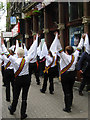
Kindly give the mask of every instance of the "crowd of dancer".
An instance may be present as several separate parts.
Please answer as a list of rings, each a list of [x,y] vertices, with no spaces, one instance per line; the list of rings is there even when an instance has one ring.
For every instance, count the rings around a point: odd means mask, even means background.
[[[30,87],[31,81],[31,77],[32,73],[35,73],[36,81],[37,85],[40,85],[40,77],[39,79],[40,73],[44,78],[42,88],[40,91],[41,93],[45,94],[47,87],[47,82],[49,78],[49,90],[50,94],[54,94],[54,87],[53,78],[57,76],[61,76],[61,81],[62,89],[64,94],[64,98],[65,108],[62,110],[69,113],[71,110],[73,99],[73,86],[75,81],[76,71],[76,66],[78,59],[80,51],[84,46],[85,48],[85,52],[83,52],[79,61],[77,70],[81,72],[83,75],[83,80],[80,87],[79,91],[79,95],[83,95],[82,91],[86,83],[90,84],[89,82],[90,76],[89,72],[90,68],[90,37],[86,34],[82,34],[80,41],[75,51],[74,51],[73,47],[69,46],[65,46],[65,53],[62,47],[60,41],[60,37],[62,36],[57,33],[59,32],[55,32],[55,38],[52,43],[49,50],[48,50],[46,42],[45,41],[42,46],[41,41],[38,47],[38,39],[39,35],[37,34],[34,35],[33,43],[30,48],[31,49],[27,50],[25,44],[23,44],[23,47],[19,47],[18,42],[19,41],[16,41],[16,45],[17,46],[13,45],[8,50],[4,44],[4,40],[3,39],[1,40],[0,57],[0,62],[2,62],[2,69],[3,81],[4,85],[6,88],[6,101],[10,103],[10,84],[11,82],[13,96],[13,100],[11,104],[8,108],[9,111],[12,116],[16,110],[20,93],[22,88],[22,95],[21,114],[21,119],[25,119],[27,116],[26,112],[27,106],[27,102],[28,92]],[[83,71],[83,61],[85,60],[87,64],[85,66]],[[61,59],[60,60],[60,66],[57,65],[58,62],[57,58]]]

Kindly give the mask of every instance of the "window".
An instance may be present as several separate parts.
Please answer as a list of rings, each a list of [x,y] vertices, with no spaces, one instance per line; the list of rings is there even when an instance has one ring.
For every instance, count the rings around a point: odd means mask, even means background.
[[[83,15],[83,3],[82,2],[78,3],[80,2],[75,3],[77,2],[70,2],[69,1],[68,6],[69,10],[68,8],[69,12],[68,10],[69,16],[69,21],[71,21],[82,17]]]
[[[44,16],[43,11],[44,10],[40,11],[40,15],[38,17],[38,26],[39,24],[38,28],[39,26],[39,30],[43,30],[44,26]]]
[[[71,27],[69,29],[69,35],[70,45],[74,47],[75,48],[76,48],[81,38],[81,36],[84,31],[84,26],[82,25],[83,26]]]

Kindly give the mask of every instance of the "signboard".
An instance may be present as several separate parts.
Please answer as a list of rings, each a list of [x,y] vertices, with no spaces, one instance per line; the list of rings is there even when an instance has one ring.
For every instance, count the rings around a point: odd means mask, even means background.
[[[6,38],[11,38],[12,36],[12,32],[3,32],[3,37]]]
[[[15,27],[11,30],[12,32],[12,37],[14,37],[18,35],[19,32],[20,34],[20,23],[18,23],[18,24],[14,26]]]
[[[11,25],[15,25],[16,23],[16,17],[12,16],[11,18],[10,16],[10,23]]]

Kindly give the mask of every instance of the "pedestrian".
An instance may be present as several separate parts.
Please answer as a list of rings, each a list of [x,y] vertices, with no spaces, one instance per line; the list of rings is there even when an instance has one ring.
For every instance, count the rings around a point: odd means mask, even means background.
[[[43,75],[43,72],[45,68],[45,59],[46,61],[45,56],[43,53],[44,49],[44,47],[46,43],[44,41],[43,46],[41,41],[37,49],[38,60],[39,59],[38,61],[39,63],[39,75],[43,77],[44,73]]]
[[[80,85],[79,90],[79,95],[82,96],[83,96],[83,93],[82,92],[86,84],[87,84],[87,91],[89,91],[90,89],[90,36],[89,38],[87,34],[86,33],[85,38],[84,45],[86,43],[87,44],[86,47],[84,48],[86,48],[85,52],[83,52],[78,63],[78,68],[79,72],[83,75],[83,78]],[[87,43],[86,42],[87,39]]]
[[[40,85],[40,79],[39,79],[39,64],[38,64],[38,60],[37,60],[37,51],[35,56],[34,59],[32,61],[30,61],[30,63],[29,63],[29,75],[30,75],[30,80],[33,73],[35,74],[35,77],[36,77],[36,82],[37,82],[37,85]],[[35,43],[37,47],[37,43],[38,43],[38,37],[37,34],[34,35],[33,43],[35,41]],[[36,41],[35,40],[36,40]]]
[[[3,57],[4,63],[6,63],[4,66],[4,78],[6,82],[5,81],[6,85],[6,101],[9,102],[10,102],[11,96],[11,88],[10,90],[11,87],[9,86],[12,86],[12,93],[13,95],[14,87],[14,71],[13,66],[9,60],[4,54]],[[9,53],[13,55],[13,53],[11,52]],[[10,83],[11,83],[11,84],[10,85]]]
[[[4,61],[2,61],[1,65],[1,69],[2,77],[3,85],[1,85],[5,87],[6,85],[6,84],[4,76]]]
[[[76,73],[75,72],[75,67],[79,54],[80,49],[82,48],[82,44],[80,42],[79,44],[76,51],[74,53],[74,51],[73,47],[70,46],[66,46],[65,51],[65,52],[62,50],[61,43],[59,47],[60,48],[59,52],[60,60],[60,64],[61,80],[62,87],[64,94],[65,109],[64,107],[63,111],[70,113],[68,112],[71,112],[71,108],[73,100],[73,87],[75,80]],[[59,42],[58,37],[58,33],[56,33],[57,35],[57,39]]]
[[[53,83],[53,79],[55,77],[55,67],[56,67],[56,64],[55,63],[56,63],[56,57],[57,57],[56,54],[52,55],[52,52],[47,50],[47,46],[46,47],[45,59],[47,60],[45,61],[45,70],[43,71],[44,72],[44,81],[43,81],[43,86],[42,86],[42,89],[40,89],[41,93],[45,93],[46,89],[47,89],[47,82],[49,78],[49,83],[51,84],[49,85],[49,92],[50,92],[50,94],[54,94],[54,83]],[[45,49],[44,49],[45,50]],[[45,51],[44,52],[45,52]]]
[[[1,67],[2,79],[3,85],[1,86],[5,87],[6,85],[4,74],[4,62],[2,58],[2,55],[0,55],[0,61]],[[0,48],[0,54],[2,51],[1,46]]]
[[[13,95],[14,87],[14,71],[13,66],[9,59],[4,55],[2,55],[2,58],[4,62],[4,76],[6,87],[6,101],[9,102],[10,102],[11,96],[11,87],[10,86],[12,86],[12,93]],[[14,55],[14,51],[13,50],[9,50],[10,54],[13,55]],[[5,46],[3,44],[2,46],[2,52],[6,52],[4,50]],[[12,85],[10,85],[10,84],[11,84]]]
[[[9,109],[11,115],[13,115],[16,110],[16,109],[18,102],[19,96],[22,89],[22,95],[21,110],[21,119],[25,119],[27,116],[26,112],[27,104],[27,100],[28,92],[30,85],[31,79],[30,81],[28,66],[29,68],[29,61],[33,59],[35,55],[36,48],[34,46],[33,51],[31,51],[24,59],[23,55],[24,57],[24,52],[23,48],[19,47],[17,51],[18,58],[15,60],[15,57],[14,57],[7,52],[6,54],[12,64],[13,64],[14,68],[15,79],[14,82],[14,95],[12,103],[8,108],[8,111]],[[4,44],[3,40],[2,43],[3,44]]]

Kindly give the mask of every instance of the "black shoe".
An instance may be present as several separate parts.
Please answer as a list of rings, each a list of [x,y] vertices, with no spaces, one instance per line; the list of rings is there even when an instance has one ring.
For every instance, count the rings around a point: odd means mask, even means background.
[[[7,102],[10,102],[10,99],[6,99]]]
[[[53,95],[55,93],[51,92],[49,93]]]
[[[81,92],[78,93],[80,94],[78,95],[83,96],[83,93]]]
[[[21,115],[21,120],[25,119],[26,117],[27,119],[27,114],[23,114],[25,115]]]
[[[45,93],[45,90],[44,92],[41,88],[40,91],[41,93]]]
[[[4,84],[1,86],[6,87],[6,85]]]
[[[37,82],[37,85],[40,85],[40,82]]]
[[[9,106],[8,109],[9,110],[11,115],[13,115],[14,112],[11,110],[11,106]]]
[[[63,111],[66,112],[70,113],[71,111],[71,109],[64,108]]]

